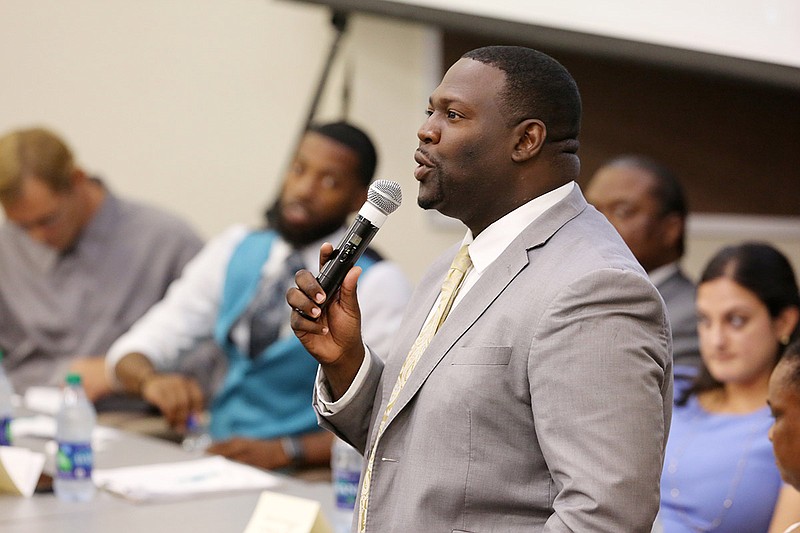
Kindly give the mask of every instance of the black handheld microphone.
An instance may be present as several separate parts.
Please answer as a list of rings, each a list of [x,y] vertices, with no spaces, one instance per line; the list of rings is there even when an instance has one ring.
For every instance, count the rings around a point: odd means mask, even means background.
[[[402,193],[399,184],[390,180],[377,180],[368,188],[367,201],[360,210],[351,226],[328,260],[323,266],[317,279],[327,297],[323,307],[328,303],[339,288],[345,276],[367,248],[372,239],[389,215],[395,211],[400,205],[402,200]]]

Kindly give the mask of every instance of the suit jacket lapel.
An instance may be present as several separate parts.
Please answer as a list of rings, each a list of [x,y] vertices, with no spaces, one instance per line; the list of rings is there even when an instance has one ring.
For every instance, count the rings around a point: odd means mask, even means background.
[[[529,264],[529,250],[543,246],[560,228],[586,208],[587,204],[579,189],[575,188],[566,198],[548,210],[526,228],[489,267],[446,320],[415,367],[399,396],[389,417],[388,425],[416,394],[428,377],[455,343],[481,316],[515,277]],[[430,273],[420,284],[419,290],[411,302],[413,311],[407,318],[409,327],[403,327],[403,331],[409,332],[402,339],[401,349],[394,352],[395,357],[386,368],[389,379],[384,382],[384,397],[382,403],[383,408],[399,372],[400,367],[432,307],[440,289],[440,285],[459,246],[452,248],[435,263]]]

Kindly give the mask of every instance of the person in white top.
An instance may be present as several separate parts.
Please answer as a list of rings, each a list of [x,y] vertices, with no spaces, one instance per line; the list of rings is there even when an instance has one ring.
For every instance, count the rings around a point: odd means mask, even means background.
[[[800,492],[800,341],[795,341],[787,347],[782,358],[773,370],[769,383],[768,396],[768,402],[774,421],[769,431],[769,437],[772,442],[777,464],[783,480]],[[786,529],[785,533],[800,531],[800,522],[796,522]]]
[[[283,298],[298,269],[318,270],[320,244],[340,241],[347,217],[362,207],[377,162],[374,147],[365,133],[349,124],[338,122],[310,127],[303,136],[278,198],[267,214],[267,228],[255,229],[235,226],[210,242],[189,265],[164,298],[111,347],[106,358],[108,374],[114,385],[157,406],[172,426],[183,431],[191,414],[209,408],[212,444],[208,451],[267,469],[328,464],[332,438],[318,427],[311,402],[316,363],[288,328],[290,309]],[[400,321],[411,291],[407,279],[396,264],[382,259],[370,248],[362,258],[365,275],[360,291],[365,307],[364,335],[382,351],[387,350]],[[207,404],[196,381],[176,371],[180,358],[204,339],[213,338],[226,354],[227,369],[222,383]],[[263,312],[257,302],[276,300],[275,313]],[[255,342],[268,330],[272,332],[268,341]],[[274,314],[274,322],[265,318]]]

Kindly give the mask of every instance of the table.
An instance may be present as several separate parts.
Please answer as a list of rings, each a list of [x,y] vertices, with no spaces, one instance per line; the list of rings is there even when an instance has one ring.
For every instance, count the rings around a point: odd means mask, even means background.
[[[36,493],[31,499],[0,493],[0,531],[8,533],[241,533],[245,528],[254,510],[261,491],[257,491],[198,497],[189,501],[136,504],[99,489],[94,499],[86,503],[71,503],[59,501],[52,493]],[[135,434],[125,430],[108,430],[119,432],[119,438],[108,440],[103,448],[95,451],[95,468],[109,468],[185,460],[197,458],[197,454],[185,451],[177,444],[145,435]],[[274,491],[320,501],[324,515],[334,517],[335,507],[331,484],[326,482],[311,482],[287,476],[281,476],[281,484]],[[39,451],[44,451],[46,440],[28,437],[17,440],[15,444]],[[52,461],[49,457],[45,470],[52,472]]]

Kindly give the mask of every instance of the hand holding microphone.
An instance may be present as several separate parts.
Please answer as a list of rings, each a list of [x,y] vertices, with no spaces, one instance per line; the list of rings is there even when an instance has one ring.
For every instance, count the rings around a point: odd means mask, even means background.
[[[402,192],[398,183],[390,180],[377,180],[368,189],[367,200],[356,216],[354,221],[341,241],[334,249],[333,253],[324,265],[316,279],[326,294],[326,300],[321,307],[325,307],[339,288],[347,273],[355,264],[367,248],[375,234],[385,221],[389,214],[393,213],[400,205],[402,200]]]
[[[347,390],[361,365],[365,354],[360,325],[360,313],[352,314],[343,309],[333,313],[321,313],[322,309],[332,300],[348,273],[367,248],[370,242],[387,217],[399,207],[402,198],[400,186],[395,182],[388,180],[378,180],[369,187],[367,201],[358,213],[352,225],[328,258],[316,280],[325,293],[325,301],[320,304],[316,299],[318,290],[310,273],[304,270],[297,279],[298,285],[287,292],[287,302],[293,310],[291,325],[296,335],[308,352],[322,365],[333,395],[338,398]],[[325,320],[316,320],[323,315]]]
[[[336,247],[328,260],[323,266],[317,280],[327,296],[323,307],[328,303],[339,288],[345,276],[358,260],[366,249],[374,236],[390,214],[398,208],[402,200],[402,193],[399,184],[390,180],[377,180],[368,189],[367,200],[356,216],[348,231]]]

